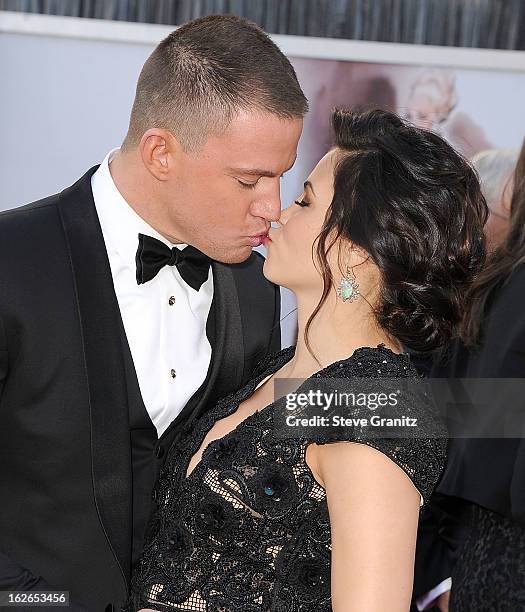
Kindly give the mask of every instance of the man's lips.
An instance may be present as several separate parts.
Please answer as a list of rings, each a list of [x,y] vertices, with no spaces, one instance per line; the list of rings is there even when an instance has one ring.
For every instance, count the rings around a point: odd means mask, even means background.
[[[264,232],[259,234],[248,237],[249,242],[251,247],[255,247],[259,246],[264,243],[264,242],[267,238],[267,232]]]

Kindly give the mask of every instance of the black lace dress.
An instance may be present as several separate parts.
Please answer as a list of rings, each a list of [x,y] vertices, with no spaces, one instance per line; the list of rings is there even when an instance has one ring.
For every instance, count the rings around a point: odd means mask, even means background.
[[[284,439],[274,436],[273,421],[275,405],[271,404],[248,417],[229,433],[206,447],[201,460],[186,479],[189,462],[216,421],[231,414],[253,393],[259,382],[278,370],[293,357],[296,347],[289,347],[268,358],[257,367],[250,382],[236,392],[224,398],[200,419],[192,434],[170,449],[155,490],[156,507],[147,529],[143,554],[134,571],[130,599],[124,609],[134,612],[144,607],[161,611],[228,612],[274,611],[279,612],[313,611],[320,612],[331,610],[330,577],[331,537],[326,492],[315,479],[305,460],[306,449],[312,441],[320,444],[341,440],[334,432],[311,439],[296,438]],[[446,438],[377,439],[364,442],[386,454],[408,474],[426,502],[443,468],[445,455]],[[407,354],[398,355],[381,345],[376,348],[360,348],[347,359],[332,364],[311,377],[418,377]],[[424,407],[412,406],[412,415],[425,419]]]
[[[452,587],[449,608],[450,612],[525,612],[525,526],[497,513],[473,503],[470,508],[469,534],[462,548],[452,573]]]

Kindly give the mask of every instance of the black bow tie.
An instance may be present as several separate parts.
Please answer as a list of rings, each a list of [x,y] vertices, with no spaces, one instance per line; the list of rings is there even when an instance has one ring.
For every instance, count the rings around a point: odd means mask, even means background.
[[[150,236],[139,234],[139,243],[136,255],[136,280],[139,285],[151,281],[165,265],[176,266],[181,276],[186,283],[197,291],[207,279],[211,262],[210,258],[194,247],[190,245],[181,250],[176,247],[170,248],[162,242]]]

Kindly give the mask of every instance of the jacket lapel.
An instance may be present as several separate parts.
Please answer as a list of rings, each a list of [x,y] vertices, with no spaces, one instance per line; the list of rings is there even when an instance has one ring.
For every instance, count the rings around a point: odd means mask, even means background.
[[[243,332],[239,302],[238,289],[232,267],[218,262],[213,262],[212,267],[214,278],[214,324],[215,328],[212,346],[212,358],[209,371],[209,377],[205,396],[207,402],[214,402],[240,386],[244,367],[244,349]]]
[[[97,510],[108,541],[127,583],[130,575],[132,530],[132,501],[129,423],[124,363],[119,332],[119,309],[113,285],[109,262],[91,190],[91,177],[98,166],[92,168],[75,184],[60,194],[59,209],[70,254],[73,276],[76,288],[77,305],[83,342],[92,437],[92,465],[93,485]]]

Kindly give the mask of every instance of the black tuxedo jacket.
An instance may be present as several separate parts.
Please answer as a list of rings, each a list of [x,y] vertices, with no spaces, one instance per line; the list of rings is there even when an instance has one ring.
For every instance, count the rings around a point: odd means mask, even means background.
[[[91,611],[117,610],[126,598],[130,576],[133,529],[133,453],[139,443],[130,432],[130,397],[137,389],[135,372],[130,380],[129,356],[107,256],[91,190],[91,178],[96,166],[72,186],[58,194],[0,215],[0,590],[42,588],[46,585],[70,591],[71,600]],[[232,266],[213,261],[214,295],[206,330],[213,349],[206,380],[157,443],[148,462],[160,461],[166,447],[182,435],[189,435],[188,425],[222,397],[245,383],[257,361],[280,348],[280,290],[261,275],[263,257],[254,251],[247,261]]]

